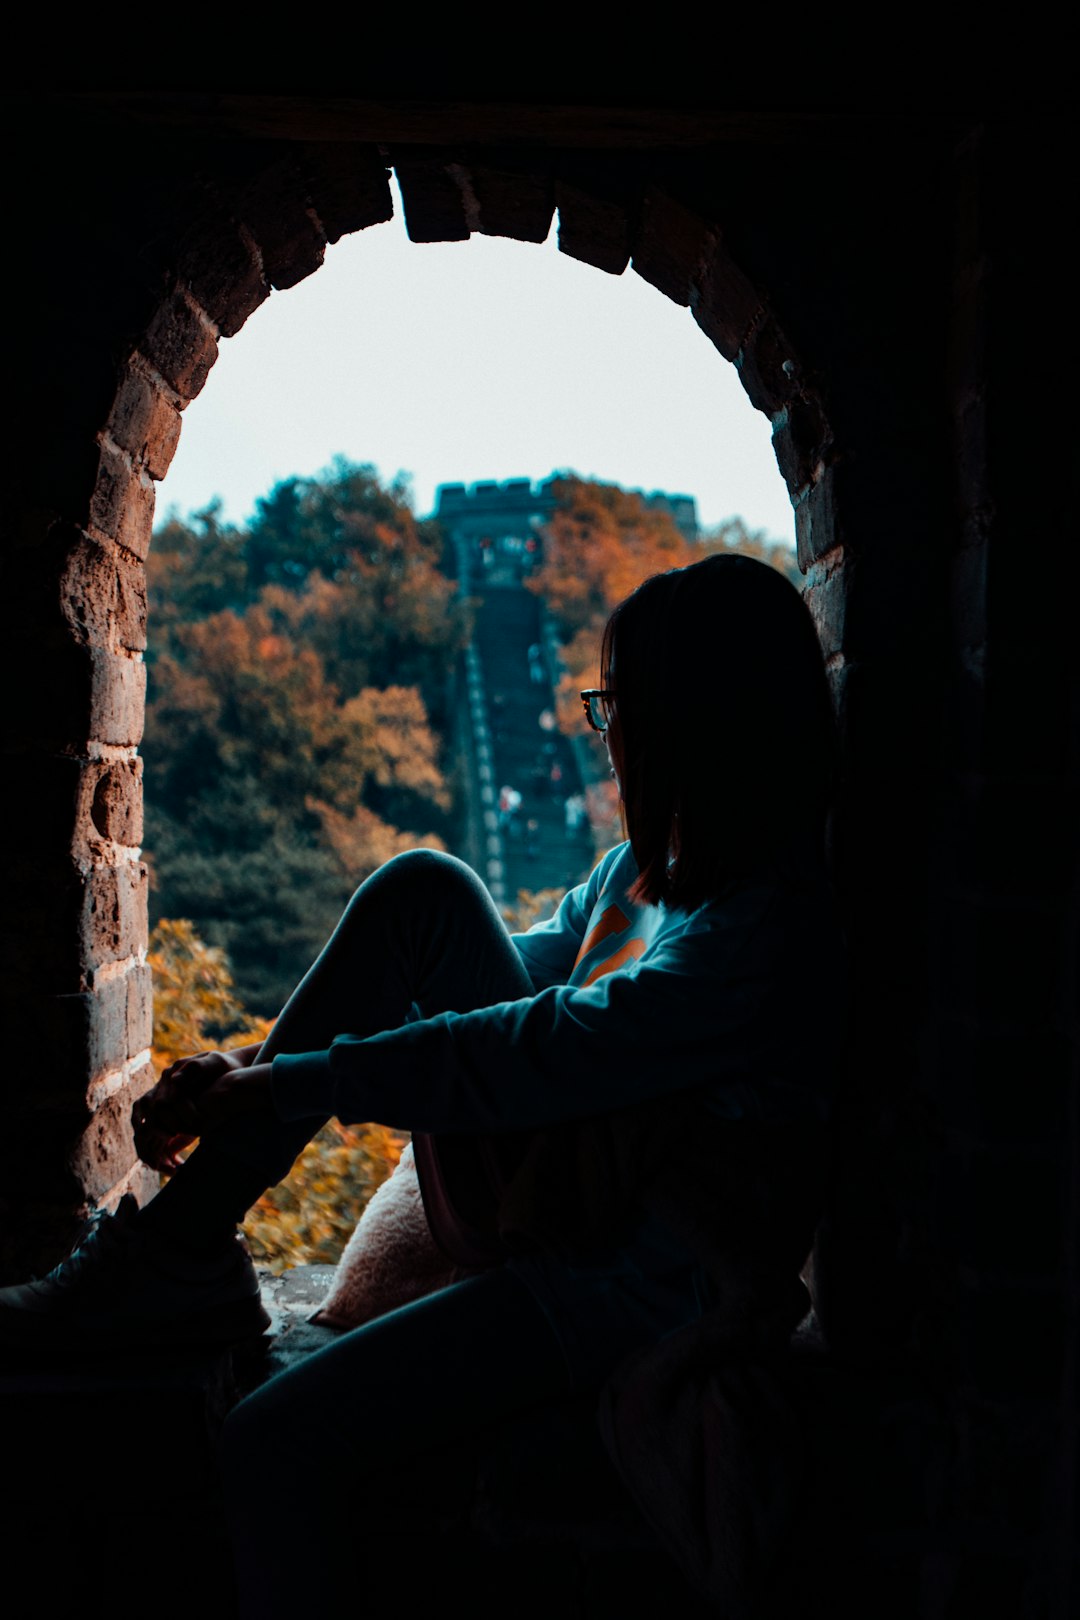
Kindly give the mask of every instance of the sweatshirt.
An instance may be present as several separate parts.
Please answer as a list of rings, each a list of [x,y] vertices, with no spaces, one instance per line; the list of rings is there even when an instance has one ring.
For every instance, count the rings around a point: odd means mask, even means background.
[[[411,1131],[496,1133],[548,1127],[695,1087],[709,1111],[722,1118],[826,1117],[831,1097],[836,1055],[823,1020],[808,1019],[797,1001],[807,973],[840,952],[839,933],[824,880],[796,884],[765,877],[733,884],[723,895],[693,910],[634,904],[627,894],[638,873],[628,842],[606,853],[585,883],[567,893],[553,919],[512,937],[536,994],[465,1013],[444,1013],[364,1038],[342,1033],[326,1051],[276,1056],[272,1082],[275,1110],[285,1120],[330,1113],[347,1123],[372,1120]]]

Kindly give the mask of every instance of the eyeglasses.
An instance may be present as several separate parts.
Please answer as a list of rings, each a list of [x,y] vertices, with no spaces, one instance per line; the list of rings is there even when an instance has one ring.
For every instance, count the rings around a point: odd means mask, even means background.
[[[602,734],[608,729],[609,717],[606,706],[614,699],[615,693],[608,689],[585,689],[580,692],[586,718],[591,728]]]

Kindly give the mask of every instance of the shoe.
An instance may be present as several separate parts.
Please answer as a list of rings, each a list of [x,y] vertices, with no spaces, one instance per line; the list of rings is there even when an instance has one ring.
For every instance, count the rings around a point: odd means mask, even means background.
[[[43,1278],[0,1290],[0,1347],[54,1349],[89,1354],[131,1347],[188,1348],[220,1347],[264,1332],[271,1320],[261,1302],[258,1278],[251,1260],[240,1239],[227,1239],[210,1258],[178,1250],[142,1228],[134,1195],[126,1194],[113,1215],[96,1211],[75,1250]]]

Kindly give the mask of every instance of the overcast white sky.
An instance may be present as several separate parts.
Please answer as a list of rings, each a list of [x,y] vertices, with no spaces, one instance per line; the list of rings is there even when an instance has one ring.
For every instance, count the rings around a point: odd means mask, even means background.
[[[479,236],[460,244],[411,244],[406,237],[399,210],[393,221],[346,238],[328,250],[325,266],[293,290],[272,294],[233,340],[225,340],[206,387],[185,413],[179,449],[158,497],[159,515],[174,505],[185,514],[220,494],[228,518],[240,523],[276,479],[321,470],[335,453],[375,464],[382,477],[409,472],[419,515],[431,511],[439,482],[527,477],[567,470],[628,486],[693,494],[706,526],[736,514],[779,539],[793,541],[793,513],[773,455],[768,421],[751,407],[732,367],[717,354],[686,310],[674,305],[630,270],[615,278],[556,252],[555,229],[544,246]]]

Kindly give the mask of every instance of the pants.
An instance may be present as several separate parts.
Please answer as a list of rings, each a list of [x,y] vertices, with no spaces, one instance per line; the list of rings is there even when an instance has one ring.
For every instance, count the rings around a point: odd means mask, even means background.
[[[443,1556],[456,1545],[445,1526],[471,1494],[470,1453],[488,1426],[539,1403],[565,1401],[571,1380],[559,1341],[528,1287],[509,1269],[499,1266],[350,1332],[242,1401],[226,1421],[223,1439],[223,1474],[243,1616],[306,1613],[314,1596],[365,1601],[377,1577],[438,1533]],[[324,1049],[342,1031],[368,1034],[403,1023],[416,1003],[425,1017],[531,995],[532,986],[489,895],[470,869],[453,858],[421,850],[397,857],[361,885],[321,955],[288,1002],[260,1055]],[[324,1120],[317,1116],[297,1122],[237,1121],[195,1151],[215,1158],[214,1182],[235,1184],[237,1204],[247,1204],[283,1175]]]

